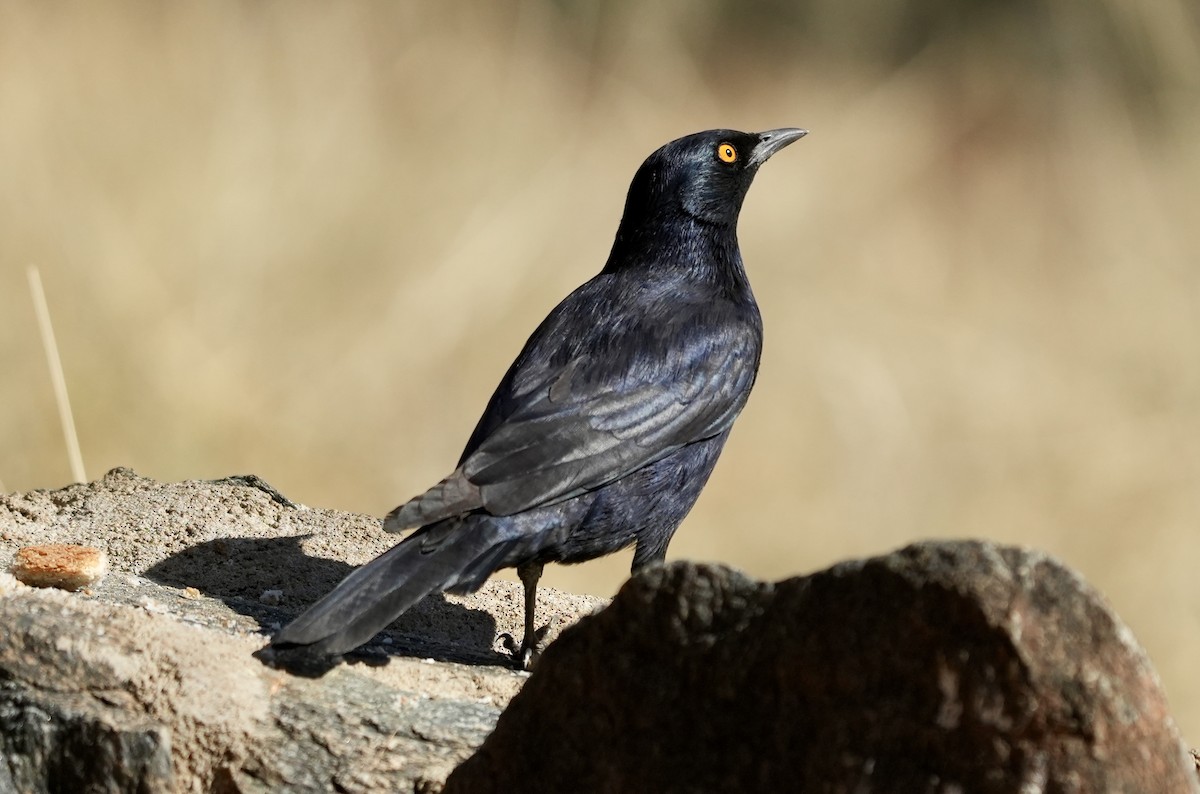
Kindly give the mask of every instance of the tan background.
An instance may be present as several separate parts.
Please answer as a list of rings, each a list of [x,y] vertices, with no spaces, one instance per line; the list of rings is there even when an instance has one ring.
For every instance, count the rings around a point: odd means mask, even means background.
[[[447,473],[499,376],[544,312],[604,263],[629,178],[646,153],[675,136],[710,127],[808,126],[813,134],[770,162],[749,195],[741,224],[743,250],[768,328],[760,382],[710,486],[673,545],[670,556],[727,561],[763,578],[785,577],[927,537],[974,536],[1036,545],[1066,559],[1108,595],[1156,660],[1187,735],[1200,737],[1200,291],[1200,11],[1187,0],[1078,3],[841,2],[479,3],[3,3],[0,12],[0,479],[9,490],[59,486],[71,479],[23,271],[37,263],[45,280],[90,478],[120,464],[164,480],[256,472],[298,501],[379,515]],[[549,573],[556,586],[608,595],[627,572],[629,555]]]

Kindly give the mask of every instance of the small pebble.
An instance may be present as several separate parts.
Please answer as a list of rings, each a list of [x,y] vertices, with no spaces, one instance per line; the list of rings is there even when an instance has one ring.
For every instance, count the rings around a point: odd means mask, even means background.
[[[52,587],[69,590],[79,590],[100,580],[108,571],[108,558],[106,553],[94,547],[71,544],[44,544],[24,547],[18,550],[11,568],[12,575],[25,584],[37,587]]]

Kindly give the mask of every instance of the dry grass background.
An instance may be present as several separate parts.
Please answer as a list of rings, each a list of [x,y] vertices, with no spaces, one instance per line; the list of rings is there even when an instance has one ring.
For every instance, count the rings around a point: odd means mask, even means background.
[[[973,536],[1040,546],[1072,563],[1108,595],[1156,660],[1187,735],[1200,737],[1200,190],[1200,18],[1187,0],[1122,3],[777,2],[566,3],[26,3],[0,6],[0,479],[11,490],[62,486],[70,476],[22,271],[41,266],[90,477],[118,464],[164,480],[255,472],[301,502],[379,514],[441,477],[453,463],[490,391],[534,325],[559,298],[602,266],[634,168],[665,140],[705,127],[807,126],[813,133],[763,169],[742,213],[741,244],[768,328],[758,387],[707,492],[673,544],[671,556],[727,561],[763,578],[784,577],[931,536]],[[550,572],[550,584],[607,595],[624,579],[628,556]]]

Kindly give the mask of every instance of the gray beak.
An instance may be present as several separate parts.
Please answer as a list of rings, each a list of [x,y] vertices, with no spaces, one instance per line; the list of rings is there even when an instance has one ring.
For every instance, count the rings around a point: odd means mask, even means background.
[[[807,134],[807,130],[796,128],[782,128],[758,133],[757,134],[759,141],[752,150],[749,161],[750,165],[755,166],[760,165],[778,151]]]

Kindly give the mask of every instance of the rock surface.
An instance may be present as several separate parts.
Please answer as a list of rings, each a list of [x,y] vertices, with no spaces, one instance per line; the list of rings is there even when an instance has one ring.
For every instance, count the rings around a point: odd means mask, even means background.
[[[890,555],[771,585],[753,582],[726,568],[675,564],[629,581],[606,610],[563,632],[479,751],[451,774],[445,792],[561,791],[624,792],[760,791],[941,793],[1096,792],[1200,792],[1191,760],[1177,733],[1156,675],[1130,633],[1092,589],[1069,570],[1037,552],[970,542],[917,544]]]
[[[80,593],[33,589],[0,572],[0,791],[372,792],[607,791],[1008,792],[1200,792],[1154,672],[1127,630],[1096,593],[1065,567],[1033,551],[970,542],[929,543],[774,585],[754,582],[724,567],[677,564],[631,580],[607,609],[589,617],[601,601],[544,591],[538,606],[553,635],[573,620],[528,679],[508,669],[496,633],[521,630],[520,585],[497,580],[470,598],[427,598],[354,659],[315,679],[271,669],[252,657],[269,633],[359,565],[396,542],[372,518],[296,506],[255,477],[165,485],[116,469],[98,483],[0,497],[0,571],[19,547],[39,543],[81,543],[106,551],[113,572]]]
[[[24,587],[5,574],[0,583],[0,791],[435,791],[452,768],[479,745],[525,677],[506,668],[495,633],[520,630],[522,596],[519,585],[497,580],[472,597],[431,598],[417,606],[356,660],[314,680],[267,668],[251,655],[265,643],[265,635],[335,584],[351,568],[397,542],[369,517],[294,506],[254,478],[162,484],[116,469],[99,482],[56,490],[0,496],[0,570],[6,570],[17,548],[37,543],[83,543],[107,551],[113,571],[96,586],[78,593]],[[603,602],[546,591],[539,604],[555,630]]]

